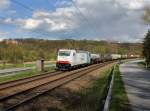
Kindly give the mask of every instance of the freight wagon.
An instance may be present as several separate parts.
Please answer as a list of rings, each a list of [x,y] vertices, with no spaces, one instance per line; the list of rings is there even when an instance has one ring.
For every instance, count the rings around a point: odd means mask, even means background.
[[[121,59],[121,55],[119,54],[111,54],[112,61],[113,60]]]
[[[111,61],[112,59],[112,58],[111,54],[104,54],[104,61]]]
[[[102,54],[91,54],[91,64],[98,63],[102,62],[102,58],[103,59],[101,55]]]

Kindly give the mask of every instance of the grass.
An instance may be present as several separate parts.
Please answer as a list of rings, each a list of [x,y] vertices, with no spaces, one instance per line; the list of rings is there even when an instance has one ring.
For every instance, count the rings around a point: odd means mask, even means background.
[[[69,100],[69,104],[70,104],[67,108],[66,107],[67,111],[97,111],[101,108],[100,107],[102,100],[106,94],[105,95],[106,84],[108,83],[108,79],[110,75],[111,69],[111,67],[101,73],[98,79],[94,80],[89,88],[84,89],[84,88],[82,89],[76,94],[78,98],[78,100],[73,100],[70,102]]]
[[[0,64],[0,70],[3,69],[15,68],[28,67],[32,67],[36,66],[36,63],[32,62],[34,63],[30,63],[20,64],[8,64],[10,63],[5,64],[5,66],[2,64]],[[44,63],[44,65],[56,64],[54,63],[56,62],[48,62],[50,61]]]
[[[36,65],[34,64],[5,64],[5,66],[2,64],[0,64],[0,69],[6,69],[13,68],[26,67],[32,67]]]
[[[145,68],[146,65],[144,61],[140,61],[142,62],[138,62],[138,65],[143,68]]]
[[[121,76],[120,77],[119,65],[117,65],[115,70],[114,83],[112,93],[112,99],[110,107],[110,111],[131,111],[128,98],[126,93],[125,89]]]
[[[138,62],[138,65],[143,68],[146,68],[146,65],[144,61],[140,61],[142,62]],[[149,65],[147,69],[150,70],[150,66]]]
[[[19,72],[15,74],[7,76],[0,77],[0,83],[6,82],[19,79],[29,77],[40,74],[46,72],[48,72],[54,70],[54,67],[46,67],[43,72],[39,72],[36,70],[35,69],[33,70],[23,72]]]

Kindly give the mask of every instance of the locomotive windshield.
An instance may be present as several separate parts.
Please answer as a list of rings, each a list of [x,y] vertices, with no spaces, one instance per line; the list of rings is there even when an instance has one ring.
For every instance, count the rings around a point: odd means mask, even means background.
[[[70,51],[59,51],[59,54],[57,55],[62,56],[70,56]]]

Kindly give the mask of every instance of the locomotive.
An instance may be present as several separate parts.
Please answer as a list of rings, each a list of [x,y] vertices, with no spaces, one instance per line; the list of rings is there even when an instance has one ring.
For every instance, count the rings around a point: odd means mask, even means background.
[[[86,66],[90,64],[91,63],[91,59],[90,54],[88,51],[74,50],[64,49],[60,49],[58,52],[56,66],[57,68],[62,70],[75,68],[83,66]]]

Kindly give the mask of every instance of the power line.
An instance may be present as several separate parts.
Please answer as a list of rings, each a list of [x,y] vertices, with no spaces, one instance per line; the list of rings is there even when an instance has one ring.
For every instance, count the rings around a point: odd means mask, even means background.
[[[86,17],[79,8],[78,8],[73,0],[69,0],[73,3],[72,4],[75,8],[80,14],[83,19],[87,22],[88,27],[91,27],[92,26],[88,19]],[[91,29],[90,32],[93,33],[97,33],[95,29],[94,31],[93,27],[92,29],[90,28]],[[68,16],[64,16],[66,18],[70,18]],[[56,0],[59,2],[60,2],[60,0]],[[73,12],[72,14],[76,16]],[[78,33],[77,30],[76,33]],[[64,8],[63,11],[64,13]],[[49,1],[50,0],[48,0],[48,1]],[[93,30],[93,31],[92,32],[92,30]]]
[[[73,0],[71,0],[74,6],[78,11],[82,17],[88,24],[87,23],[88,27],[91,27],[91,23],[90,25],[89,21],[84,15],[81,11],[76,5]],[[34,9],[33,8],[23,4],[24,3],[19,2],[16,0],[12,0],[12,2],[23,7],[24,8],[29,11],[34,11]],[[91,29],[93,30],[95,29]],[[50,0],[48,0],[48,1],[49,1]],[[58,1],[59,0],[57,0],[57,1]],[[39,31],[38,30],[38,32],[39,32]],[[93,32],[94,31],[92,31],[92,32]],[[47,34],[46,33],[46,35],[47,35]]]
[[[74,6],[78,11],[85,20],[89,23],[89,21],[82,12],[77,6],[73,0],[71,0],[73,5],[74,5]]]
[[[50,0],[47,0],[49,4],[51,4]],[[60,0],[55,0],[55,4],[56,3]],[[51,1],[52,1],[53,0],[51,0]],[[53,7],[54,7],[54,6],[53,5]]]
[[[6,19],[6,17],[0,16],[0,19]]]
[[[80,9],[73,0],[69,0],[73,3],[72,4],[80,14],[82,17],[88,24],[87,23],[88,27],[90,27],[94,25],[92,24],[91,24],[87,17],[84,15]],[[93,27],[92,29],[93,31],[91,32],[97,33],[96,29],[95,31]]]
[[[16,0],[10,0],[14,3],[17,4],[30,11],[34,11],[34,9],[28,6],[23,4],[24,3],[19,2]]]
[[[72,2],[72,3],[76,9],[77,11],[78,9],[78,11],[82,17],[88,24],[87,23],[88,27],[91,27],[91,23],[89,21],[82,12],[76,5],[74,1],[72,0],[71,0]],[[34,11],[34,9],[33,8],[23,4],[24,3],[19,2],[16,0],[12,0],[12,2],[18,5],[19,5],[29,11]],[[97,32],[92,28],[93,31],[91,32]],[[37,32],[37,31],[34,30],[34,32]],[[47,33],[46,35],[48,35]],[[65,17],[66,17],[66,16],[65,15]],[[33,32],[33,31],[32,30],[32,32]],[[39,33],[39,30],[38,32]],[[45,35],[45,34],[44,33],[44,35]]]
[[[34,11],[34,9],[33,8],[23,4],[24,3],[19,2],[16,0],[12,0],[12,2],[18,5],[19,5],[30,12],[30,11]],[[38,30],[38,31],[36,30],[32,30],[33,34],[34,32],[39,34],[39,32],[40,32],[40,35],[50,36],[48,35],[50,34],[44,33]]]
[[[71,33],[77,33],[75,34],[79,33],[78,34],[80,33],[78,31],[74,29],[74,30],[71,31]],[[69,17],[64,15],[64,17],[63,15],[64,19],[71,19]],[[62,10],[63,14],[65,12],[65,8],[63,8]],[[56,2],[60,2],[60,0],[56,0]],[[66,35],[68,33],[69,34],[67,30],[66,33],[67,31]],[[74,13],[71,14],[76,15]]]

